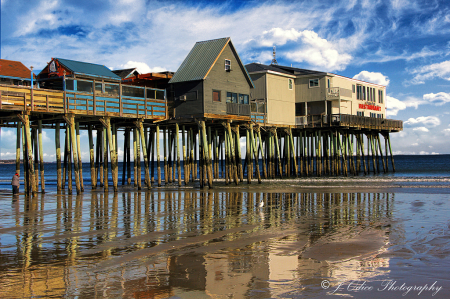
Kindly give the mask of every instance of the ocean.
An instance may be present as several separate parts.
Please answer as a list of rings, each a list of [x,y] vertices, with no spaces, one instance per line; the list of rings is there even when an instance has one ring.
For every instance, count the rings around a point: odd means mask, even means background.
[[[396,172],[353,176],[290,178],[247,183],[225,185],[222,179],[214,183],[214,188],[200,189],[198,182],[179,188],[175,182],[167,186],[138,190],[132,186],[119,187],[119,192],[105,192],[102,187],[92,191],[89,185],[89,163],[83,164],[85,190],[81,195],[56,192],[56,163],[45,163],[46,192],[33,197],[20,196],[12,196],[10,182],[15,169],[15,164],[0,165],[0,298],[322,298],[450,298],[450,170],[450,155],[432,156],[394,156]],[[119,164],[119,183],[122,172]]]
[[[323,176],[319,178],[315,176],[304,177],[297,180],[306,183],[310,183],[313,185],[325,183],[340,184],[350,184],[353,182],[369,182],[373,184],[394,183],[398,185],[405,184],[418,183],[422,185],[441,185],[450,182],[450,155],[398,155],[393,157],[396,171],[392,172],[392,165],[389,158],[389,173],[382,172],[374,174],[373,171],[366,175],[361,173],[357,176],[350,175],[346,177],[342,176]],[[11,179],[15,172],[15,164],[0,164],[0,190],[5,189],[10,189]],[[56,191],[57,176],[56,173],[56,163],[45,163],[44,167],[45,173],[45,183],[46,191]],[[90,185],[90,163],[83,163],[83,176],[84,184]],[[119,186],[122,181],[122,175],[123,163],[119,161]],[[141,174],[143,179],[145,175],[144,170],[144,163],[141,161]],[[162,180],[164,183],[164,165],[161,161]],[[112,183],[112,178],[110,173],[109,176],[110,186]],[[183,169],[181,166],[182,176],[184,178]],[[154,172],[156,176],[157,171],[155,166]],[[23,174],[23,168],[21,168],[21,174]],[[75,179],[72,184],[75,185]],[[109,165],[109,172],[111,168]]]

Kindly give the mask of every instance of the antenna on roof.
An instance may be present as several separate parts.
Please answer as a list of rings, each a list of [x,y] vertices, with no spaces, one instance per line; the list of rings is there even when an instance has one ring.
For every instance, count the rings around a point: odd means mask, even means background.
[[[276,58],[276,46],[273,46],[273,58],[271,64],[272,65],[278,65]]]

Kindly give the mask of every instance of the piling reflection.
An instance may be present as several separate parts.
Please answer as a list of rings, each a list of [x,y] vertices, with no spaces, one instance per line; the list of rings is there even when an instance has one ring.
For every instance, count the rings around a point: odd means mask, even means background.
[[[54,297],[75,296],[161,298],[176,295],[232,297],[276,297],[291,291],[313,290],[320,287],[320,282],[323,278],[343,280],[367,278],[385,270],[390,260],[377,257],[386,247],[395,194],[381,193],[278,193],[202,191],[178,191],[110,193],[96,192],[74,196],[59,194],[51,200],[37,197],[25,198],[24,202],[12,202],[11,217],[3,222],[0,258],[0,297]]]

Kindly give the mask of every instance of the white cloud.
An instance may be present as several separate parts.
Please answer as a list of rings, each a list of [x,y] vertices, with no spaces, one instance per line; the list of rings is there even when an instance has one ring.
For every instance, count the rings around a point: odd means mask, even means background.
[[[415,131],[425,132],[429,132],[429,130],[425,127],[417,127],[412,129]]]
[[[355,79],[372,83],[386,86],[389,85],[390,80],[389,79],[389,78],[381,73],[377,72],[361,71],[361,72],[353,77]]]
[[[386,96],[386,112],[387,116],[396,116],[398,112],[398,111],[403,110],[407,108],[406,104],[399,100],[395,98],[390,96]]]
[[[145,62],[129,61],[127,63],[120,65],[120,68],[124,69],[133,68],[137,68],[138,72],[142,74],[154,72],[162,72],[166,71],[166,69],[162,67],[154,67],[152,68],[148,66]]]
[[[440,92],[435,94],[436,93],[425,94],[423,97],[423,99],[430,102],[435,104],[436,106],[440,106],[445,104],[446,103],[450,102],[450,93]]]
[[[353,57],[342,49],[340,49],[339,42],[333,42],[321,37],[315,32],[311,30],[307,30],[299,31],[293,28],[289,29],[284,29],[276,27],[263,32],[261,37],[247,42],[254,42],[260,46],[271,47],[274,45],[281,46],[291,42],[294,44],[293,49],[285,51],[281,53],[294,62],[305,62],[312,66],[327,70],[343,70],[350,62]]]
[[[418,124],[422,124],[431,127],[435,127],[439,125],[440,125],[441,122],[439,118],[434,116],[422,116],[420,117],[414,118],[410,118],[406,121],[403,123],[405,124],[413,125]],[[424,131],[423,129],[415,128],[415,129],[419,130]]]
[[[416,143],[412,143],[414,144],[411,144],[411,146],[418,146],[420,144]]]
[[[412,70],[409,72],[415,75],[413,79],[409,82],[405,82],[408,84],[424,84],[426,80],[430,80],[436,78],[440,78],[445,80],[450,81],[450,61],[449,60],[438,63],[423,66]]]

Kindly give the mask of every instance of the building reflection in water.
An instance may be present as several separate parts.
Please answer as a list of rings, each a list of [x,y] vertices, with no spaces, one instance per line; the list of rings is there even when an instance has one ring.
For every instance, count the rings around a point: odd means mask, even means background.
[[[12,203],[10,211],[2,211],[0,266],[0,297],[70,297],[74,296],[164,298],[174,295],[199,297],[274,297],[319,289],[321,279],[350,280],[369,278],[385,270],[390,261],[376,257],[384,249],[388,241],[388,230],[395,194],[375,193],[270,193],[197,191],[128,192],[111,194],[94,192],[75,196],[62,194],[20,200]]]

